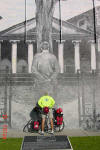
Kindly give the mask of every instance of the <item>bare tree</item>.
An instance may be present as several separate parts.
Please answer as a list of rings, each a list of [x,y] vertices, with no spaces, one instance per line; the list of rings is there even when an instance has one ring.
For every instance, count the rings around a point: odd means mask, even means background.
[[[50,52],[53,52],[52,47],[52,22],[54,10],[54,7],[56,3],[59,0],[35,0],[36,4],[36,19],[37,35],[37,51],[40,52],[40,46],[41,42],[46,41],[48,41],[50,45]]]

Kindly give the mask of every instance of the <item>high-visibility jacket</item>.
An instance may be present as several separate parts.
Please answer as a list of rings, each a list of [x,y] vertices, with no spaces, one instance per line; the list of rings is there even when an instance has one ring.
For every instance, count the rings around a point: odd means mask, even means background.
[[[38,105],[42,108],[47,107],[52,108],[53,107],[55,103],[54,99],[50,96],[42,96],[38,101]]]

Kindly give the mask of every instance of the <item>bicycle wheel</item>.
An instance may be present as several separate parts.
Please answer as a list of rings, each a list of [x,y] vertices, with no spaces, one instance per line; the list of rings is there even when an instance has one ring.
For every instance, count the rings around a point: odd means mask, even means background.
[[[65,125],[63,120],[62,125],[57,125],[59,126],[55,125],[54,126],[54,131],[57,132],[61,132],[64,128]]]
[[[25,126],[24,125],[23,132],[31,132],[31,124],[32,120],[31,118]]]

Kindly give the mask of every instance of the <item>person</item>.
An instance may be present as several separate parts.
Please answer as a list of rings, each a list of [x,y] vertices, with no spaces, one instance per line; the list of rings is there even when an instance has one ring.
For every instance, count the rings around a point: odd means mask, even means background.
[[[51,126],[51,131],[49,133],[53,134],[54,133],[53,128],[53,114],[52,109],[55,103],[55,101],[52,97],[47,94],[49,93],[45,93],[44,96],[43,96],[38,100],[38,104],[42,109],[42,122],[41,131],[39,133],[43,135],[44,135],[44,131],[45,119],[46,115],[43,111],[43,109],[47,107],[48,109],[49,107],[49,110],[48,115],[50,120]]]
[[[35,80],[35,90],[36,88],[38,92],[37,96],[39,96],[38,99],[42,96],[44,91],[49,91],[49,93],[51,89],[51,96],[52,95],[53,97],[57,97],[53,95],[57,95],[56,94],[52,94],[53,93],[54,93],[55,90],[56,92],[57,85],[56,87],[57,82],[57,78],[58,74],[60,71],[60,69],[59,64],[55,55],[51,53],[49,53],[49,46],[48,42],[44,41],[41,45],[41,52],[36,54],[33,59],[32,66],[32,73]]]

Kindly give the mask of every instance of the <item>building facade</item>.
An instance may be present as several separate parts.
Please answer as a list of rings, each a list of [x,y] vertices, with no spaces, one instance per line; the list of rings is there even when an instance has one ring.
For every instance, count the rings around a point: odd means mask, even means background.
[[[60,67],[60,73],[58,78],[57,95],[57,100],[56,102],[58,106],[62,106],[64,113],[64,117],[66,128],[73,128],[86,127],[88,126],[87,122],[91,117],[95,116],[100,113],[99,108],[100,104],[99,99],[100,94],[99,93],[100,86],[99,81],[100,83],[99,76],[99,44],[95,44],[94,37],[94,33],[92,27],[90,30],[87,26],[91,26],[93,20],[89,22],[89,20],[84,20],[84,14],[83,17],[78,15],[78,19],[74,19],[66,21],[62,21],[62,40],[60,43],[60,33],[59,20],[53,17],[52,27],[52,31],[53,52],[56,56],[58,60]],[[1,112],[5,112],[9,115],[8,119],[8,123],[13,127],[22,129],[29,118],[29,113],[32,108],[36,103],[35,98],[35,94],[38,94],[36,90],[34,82],[34,78],[31,73],[31,67],[34,56],[37,52],[36,23],[36,19],[34,18],[27,21],[26,28],[27,30],[25,38],[25,26],[24,22],[11,27],[1,32],[0,33],[0,71],[1,69],[0,78],[0,83],[1,93],[3,93],[0,98],[4,104],[4,108],[0,108]],[[92,122],[89,127],[94,126],[94,123]],[[99,32],[97,35],[97,41],[99,38]],[[5,105],[8,101],[9,105]]]

